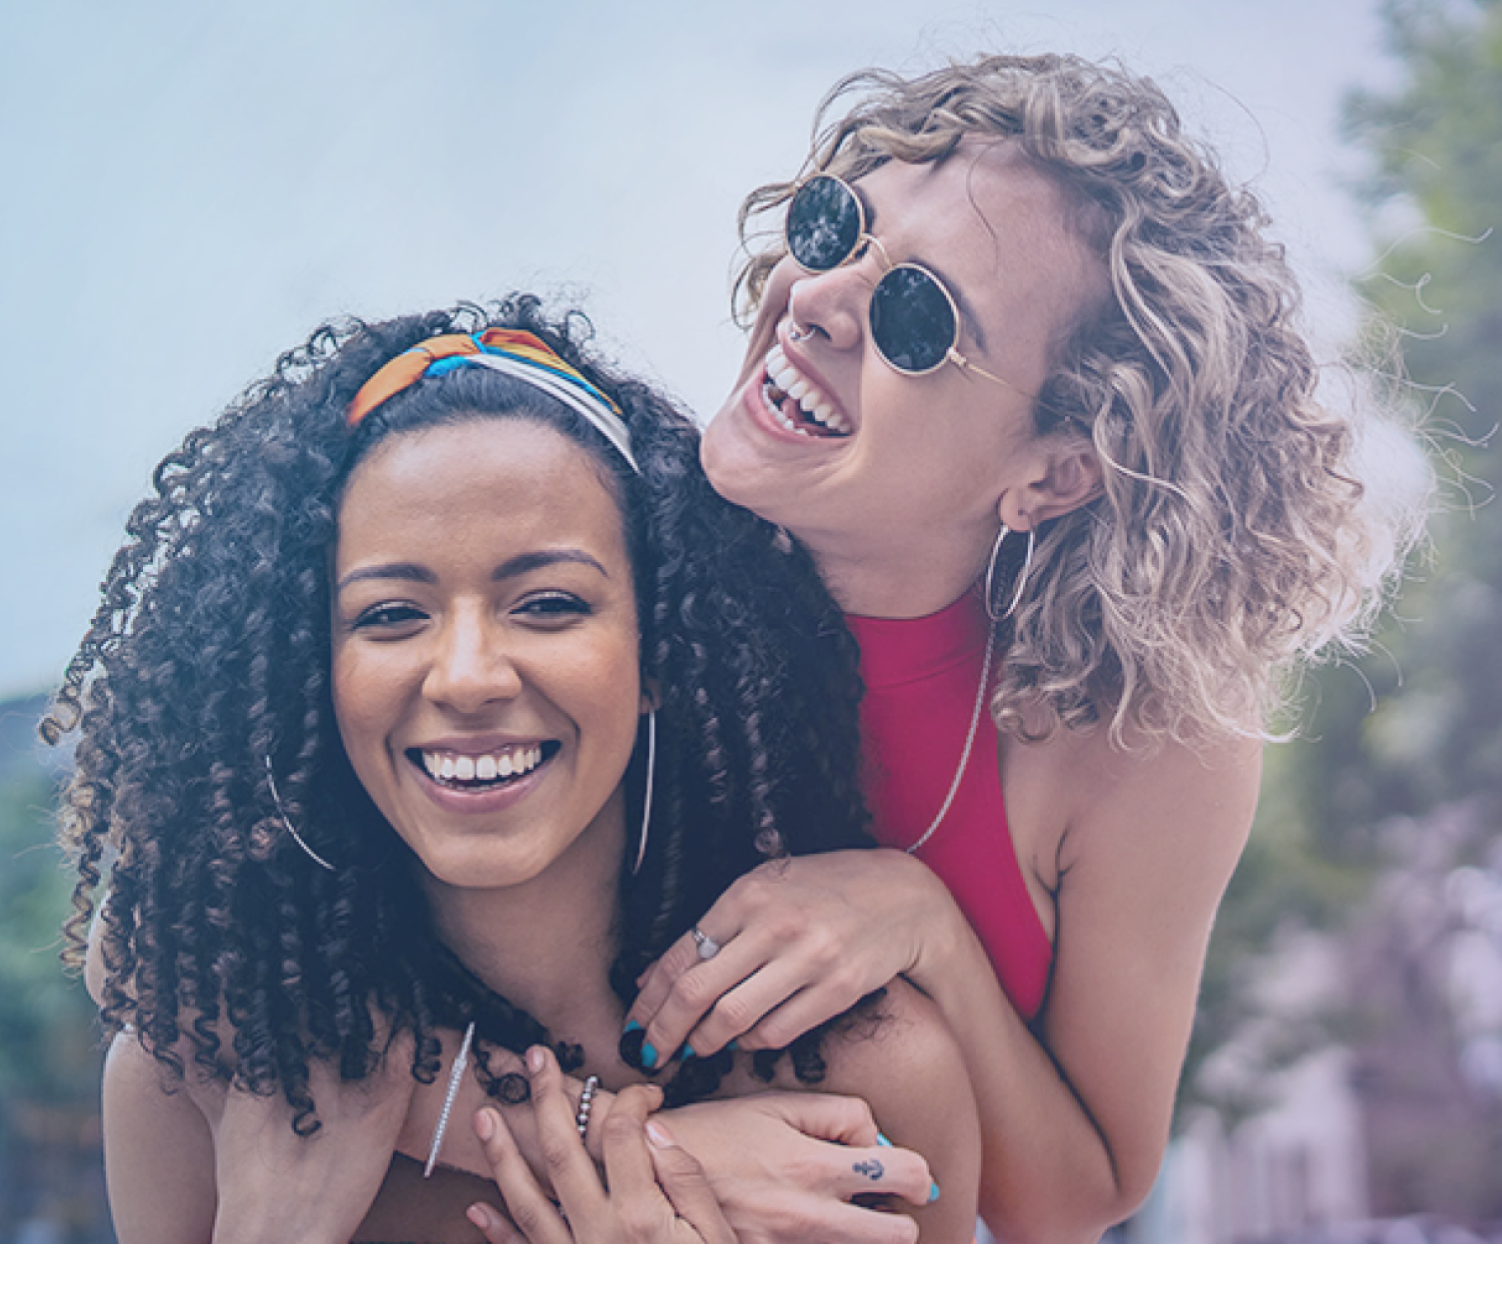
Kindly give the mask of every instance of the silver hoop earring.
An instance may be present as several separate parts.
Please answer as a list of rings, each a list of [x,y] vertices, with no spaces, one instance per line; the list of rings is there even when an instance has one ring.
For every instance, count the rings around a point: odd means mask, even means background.
[[[632,871],[633,876],[638,873],[645,857],[653,797],[653,785],[655,777],[656,733],[655,716],[655,708],[647,712],[647,764],[638,849]]]
[[[274,779],[271,760],[268,754],[265,759],[267,784],[278,814],[284,826],[296,844],[316,863],[332,873],[337,869],[317,853],[303,838],[291,822],[281,801]]]
[[[1020,603],[1034,556],[1037,531],[1027,530],[1027,548],[1022,570],[1017,578],[1011,599],[1005,610],[1000,613],[996,612],[993,587],[1001,551],[1005,540],[1013,531],[1003,524],[996,540],[987,568],[985,590],[987,613],[993,623],[999,623],[1008,618],[1015,612]]]

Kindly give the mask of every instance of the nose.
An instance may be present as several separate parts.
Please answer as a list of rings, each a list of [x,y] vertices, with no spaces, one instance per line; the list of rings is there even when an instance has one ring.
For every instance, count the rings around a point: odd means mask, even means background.
[[[486,611],[475,610],[452,614],[434,639],[433,651],[423,682],[422,694],[427,701],[461,713],[476,713],[495,702],[514,698],[521,690],[522,680],[512,653],[508,650],[506,633]]]
[[[823,273],[813,274],[800,269],[790,287],[787,306],[789,319],[800,332],[812,332],[840,351],[859,349],[864,343],[870,299],[874,286],[870,256]]]

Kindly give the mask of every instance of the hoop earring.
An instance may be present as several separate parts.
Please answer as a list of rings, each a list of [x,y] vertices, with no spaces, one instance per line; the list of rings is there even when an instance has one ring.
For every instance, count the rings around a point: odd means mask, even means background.
[[[1005,610],[1000,613],[996,612],[993,588],[1000,553],[1005,540],[1013,531],[1003,524],[996,541],[987,567],[985,591],[987,613],[993,623],[999,623],[1008,618],[1015,612],[1020,603],[1034,556],[1037,531],[1031,529],[1027,531],[1027,547],[1023,567],[1017,579],[1012,597]]]
[[[337,869],[317,853],[303,838],[291,822],[281,801],[274,779],[270,755],[265,758],[267,784],[278,814],[284,826],[296,844],[316,863],[332,873]]]
[[[632,869],[633,876],[638,873],[645,857],[653,798],[653,785],[655,776],[656,735],[655,708],[647,712],[647,762],[638,850]]]

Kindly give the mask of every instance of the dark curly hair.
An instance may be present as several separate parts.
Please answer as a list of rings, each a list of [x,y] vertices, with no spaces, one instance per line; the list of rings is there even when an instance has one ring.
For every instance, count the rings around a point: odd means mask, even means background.
[[[692,419],[648,385],[612,371],[589,351],[589,324],[577,312],[554,320],[535,297],[517,296],[487,310],[473,305],[375,324],[347,320],[320,328],[207,428],[194,431],[154,472],[154,494],[136,507],[102,589],[102,602],[41,727],[51,744],[76,731],[75,772],[63,798],[62,835],[78,870],[64,959],[80,963],[98,886],[107,872],[110,894],[101,911],[105,1033],[128,1026],[175,1078],[188,1067],[263,1094],[283,1092],[302,1134],[318,1128],[308,1082],[311,1061],[336,1061],[346,1081],[370,1074],[391,1034],[415,1036],[414,1076],[431,1082],[442,1058],[434,1029],[476,1022],[479,1063],[494,1096],[515,1100],[526,1088],[491,1072],[491,1051],[551,1043],[569,1067],[574,1047],[485,986],[436,936],[409,851],[360,787],[339,739],[331,695],[329,562],[341,494],[355,465],[384,437],[481,415],[538,419],[588,448],[623,508],[636,581],[644,669],[661,687],[654,809],[646,858],[638,873],[622,867],[621,943],[612,981],[619,994],[739,876],[768,859],[870,843],[857,782],[859,689],[854,647],[807,554],[766,523],[718,498],[702,475]],[[555,399],[496,371],[469,365],[391,397],[350,432],[345,414],[358,388],[389,359],[428,337],[495,326],[534,332],[623,408],[641,469],[638,476],[590,424]],[[668,1093],[676,1101],[712,1091],[729,1062],[719,1057],[685,1062]],[[800,1078],[819,1078],[817,1032],[791,1046]],[[640,802],[639,758],[628,772],[632,802]],[[290,831],[334,866],[317,866]]]

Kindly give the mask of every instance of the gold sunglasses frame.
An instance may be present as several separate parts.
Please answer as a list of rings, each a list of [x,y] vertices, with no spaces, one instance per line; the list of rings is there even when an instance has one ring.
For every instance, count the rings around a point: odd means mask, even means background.
[[[798,182],[789,198],[787,215],[784,219],[784,238],[789,254],[798,266],[810,275],[828,273],[850,264],[868,244],[876,248],[885,267],[872,292],[872,303],[868,310],[868,327],[870,310],[875,304],[875,294],[885,279],[897,270],[908,269],[920,274],[939,290],[950,312],[952,323],[952,340],[938,361],[924,369],[905,369],[892,361],[877,342],[872,327],[872,344],[881,360],[895,372],[911,377],[919,377],[937,372],[947,362],[953,363],[963,372],[977,374],[1029,398],[1035,398],[1005,379],[984,369],[965,358],[957,349],[962,329],[962,317],[953,295],[941,278],[927,267],[912,261],[893,262],[879,238],[870,231],[866,207],[859,194],[849,182],[829,171],[821,171]],[[825,178],[838,185],[853,201],[859,216],[859,232],[851,250],[836,264],[822,270],[808,266],[793,252],[788,230],[794,204],[807,184]]]

